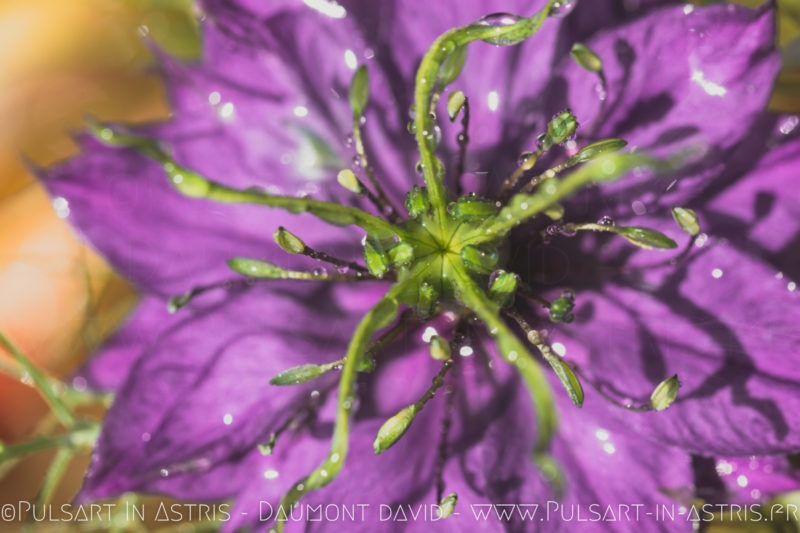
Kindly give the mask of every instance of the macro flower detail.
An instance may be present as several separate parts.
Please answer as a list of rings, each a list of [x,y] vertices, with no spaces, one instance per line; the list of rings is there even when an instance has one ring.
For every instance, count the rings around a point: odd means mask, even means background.
[[[208,2],[203,3],[205,55],[201,64],[186,65],[161,57],[175,115],[169,122],[137,129],[91,123],[82,155],[40,174],[53,195],[67,199],[73,224],[145,293],[137,311],[82,374],[94,388],[116,391],[79,498],[91,501],[137,490],[196,500],[232,500],[235,506],[221,528],[325,528],[301,511],[329,504],[427,510],[427,520],[403,524],[409,529],[473,530],[478,524],[493,530],[568,529],[578,506],[689,505],[706,479],[699,474],[705,460],[794,453],[800,448],[797,364],[800,337],[794,324],[797,218],[789,180],[799,152],[795,129],[763,111],[777,68],[771,10],[722,5],[702,7],[650,1],[630,11],[613,2],[542,2],[537,11],[521,0],[492,14],[495,2],[441,2],[423,8],[410,2]],[[517,515],[481,519],[473,513],[488,504],[541,504],[558,502],[545,521]],[[391,530],[394,521],[373,518],[348,522],[348,530]],[[640,516],[655,529],[690,529],[686,521]],[[768,496],[770,474],[753,479],[754,500]],[[623,520],[582,524],[600,530],[630,528]],[[793,478],[780,471],[782,488]]]

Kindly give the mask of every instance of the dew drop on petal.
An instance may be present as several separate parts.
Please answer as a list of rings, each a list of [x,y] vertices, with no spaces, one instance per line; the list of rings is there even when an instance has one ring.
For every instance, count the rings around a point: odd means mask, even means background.
[[[800,122],[800,117],[795,115],[787,117],[780,125],[779,128],[780,133],[787,135],[794,131]]]
[[[723,275],[724,273],[722,269],[718,268],[714,268],[711,273],[712,277],[716,279],[720,279]]]
[[[459,355],[463,357],[468,357],[473,355],[474,351],[472,347],[470,346],[462,346],[459,350]]]
[[[565,17],[571,13],[575,8],[579,0],[559,0],[554,3],[550,9],[549,16],[556,18],[561,18]]]
[[[273,469],[269,469],[265,471],[263,475],[265,479],[269,480],[273,480],[278,478],[279,477],[279,473],[277,470]]]

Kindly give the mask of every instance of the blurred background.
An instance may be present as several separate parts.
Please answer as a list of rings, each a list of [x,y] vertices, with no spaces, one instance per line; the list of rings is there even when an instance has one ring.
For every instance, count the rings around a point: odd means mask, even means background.
[[[153,71],[147,40],[186,61],[199,58],[200,35],[191,0],[0,0],[0,215],[0,330],[42,369],[55,378],[67,378],[127,314],[137,300],[134,289],[113,273],[99,256],[78,240],[64,220],[64,206],[55,205],[28,172],[29,165],[46,165],[70,155],[77,149],[71,138],[87,114],[105,120],[137,123],[165,118],[169,112],[160,81]],[[0,346],[0,446],[24,442],[48,430],[52,424],[45,404],[28,380],[2,374],[1,369],[14,367],[10,357]],[[776,39],[783,52],[785,68],[777,83],[771,105],[774,110],[800,114],[800,0],[779,1],[779,31]],[[46,451],[0,465],[0,505],[36,500],[54,453]],[[55,504],[69,501],[78,489],[88,457],[74,457],[52,498]],[[20,528],[0,521],[0,532]],[[93,411],[98,418],[103,414],[101,402]]]

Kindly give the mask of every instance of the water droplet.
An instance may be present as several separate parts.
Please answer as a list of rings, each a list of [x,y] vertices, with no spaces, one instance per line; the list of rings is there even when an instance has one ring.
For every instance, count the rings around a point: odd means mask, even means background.
[[[160,476],[164,478],[167,478],[169,475],[169,471],[166,469],[161,469],[160,472]]]
[[[694,12],[695,8],[695,6],[691,4],[688,4],[683,7],[683,13],[686,15],[688,15]]]
[[[315,268],[312,272],[312,276],[317,277],[322,277],[328,274],[327,270],[323,267]]]
[[[747,487],[748,483],[748,479],[747,477],[743,475],[739,475],[736,481],[738,486],[743,487],[741,488]]]
[[[268,469],[263,474],[265,479],[270,480],[276,479],[279,477],[279,473],[277,470],[273,469]]]
[[[535,153],[528,151],[526,151],[521,154],[518,159],[517,164],[521,167],[526,165],[531,159],[531,158],[535,157]]]
[[[360,156],[357,155],[353,157],[352,162],[352,166],[355,168],[360,168],[362,163],[361,160]]]
[[[359,123],[362,127],[363,126],[366,124],[367,120],[366,116],[362,115],[359,119]]]
[[[603,216],[596,222],[600,225],[605,226],[615,226],[615,221],[612,217],[608,216]]]
[[[638,200],[636,200],[632,202],[631,207],[633,211],[635,214],[640,216],[646,214],[647,210],[647,209],[644,203]]]
[[[407,126],[407,132],[413,135],[416,133],[416,124],[414,120],[413,119],[408,121]]]
[[[550,9],[549,16],[556,18],[562,18],[567,16],[573,11],[577,4],[579,0],[559,0],[554,3]]]
[[[462,346],[459,350],[459,354],[463,357],[468,357],[472,355],[473,355],[474,351],[472,347],[470,346]]]
[[[354,144],[354,139],[352,134],[348,134],[345,139],[345,145],[349,148],[353,146]]]
[[[539,149],[543,149],[545,145],[547,136],[545,133],[541,133],[543,134],[538,135],[536,141],[537,146]]]
[[[417,174],[422,175],[424,171],[424,166],[420,160],[419,162],[417,162],[415,169],[417,173]]]
[[[336,267],[336,271],[340,274],[346,274],[350,271],[350,267],[346,265],[337,265]]]
[[[475,24],[477,26],[485,26],[492,27],[497,29],[497,35],[485,38],[484,41],[498,46],[505,46],[517,44],[525,40],[525,36],[505,34],[500,30],[505,27],[518,23],[522,18],[516,15],[502,12],[488,15],[478,20]]]
[[[800,122],[800,117],[795,115],[788,117],[783,121],[779,127],[780,133],[787,135],[794,131]]]
[[[70,213],[70,209],[68,200],[62,197],[57,197],[52,200],[51,204],[55,212],[57,217],[61,219],[66,219]]]
[[[714,268],[711,273],[712,277],[716,279],[720,279],[723,275],[724,273],[722,269],[718,268]]]
[[[147,432],[145,432],[141,434],[141,440],[144,442],[149,442],[151,439],[151,434]]]

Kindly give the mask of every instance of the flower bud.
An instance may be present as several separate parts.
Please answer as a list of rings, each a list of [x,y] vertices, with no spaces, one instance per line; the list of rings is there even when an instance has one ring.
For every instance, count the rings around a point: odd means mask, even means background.
[[[696,235],[701,231],[696,213],[690,209],[679,207],[672,208],[672,215],[676,221],[685,232],[692,236]]]
[[[369,78],[367,68],[362,65],[356,70],[352,79],[349,91],[349,102],[350,106],[353,111],[354,116],[361,116],[367,104],[369,96]]]
[[[572,57],[578,65],[591,72],[598,73],[602,71],[602,61],[598,55],[590,48],[582,43],[574,43],[570,52]]]
[[[414,419],[417,413],[417,409],[416,405],[410,405],[397,413],[397,414],[386,420],[379,430],[376,438],[373,444],[374,453],[378,454],[382,453],[392,446],[403,436],[410,426]]]
[[[651,395],[650,402],[651,407],[657,411],[662,411],[669,407],[676,399],[681,384],[678,378],[677,374],[675,374],[660,383],[655,389]]]
[[[570,110],[566,110],[560,113],[549,122],[545,142],[546,148],[556,144],[560,144],[566,141],[574,135],[578,126],[578,122]]]
[[[582,148],[574,155],[570,159],[570,163],[575,163],[575,164],[588,161],[604,153],[615,152],[620,150],[629,144],[625,140],[613,138],[610,138],[592,143]]]
[[[356,194],[361,194],[363,191],[363,186],[351,169],[342,169],[337,175],[337,180],[340,185],[346,189]]]
[[[290,368],[276,375],[270,381],[271,385],[281,386],[301,384],[315,379],[331,369],[321,365],[309,364],[305,364]]]
[[[575,304],[574,299],[574,293],[571,291],[564,291],[562,295],[552,301],[549,308],[549,317],[552,322],[557,323],[563,322],[566,323],[570,323],[574,320],[574,316],[572,313]]]
[[[270,262],[248,258],[238,257],[229,260],[227,264],[231,270],[238,273],[249,277],[271,279],[285,279],[288,275],[287,271]]]
[[[281,226],[273,235],[275,242],[286,252],[292,254],[302,254],[306,249],[305,243],[298,237]]]
[[[452,92],[448,97],[447,106],[448,116],[453,123],[466,102],[466,98],[463,92],[459,90]]]
[[[458,500],[458,495],[455,493],[450,493],[441,500],[438,505],[437,514],[440,519],[446,518],[452,515]]]
[[[450,359],[452,354],[450,344],[446,339],[438,335],[434,335],[431,339],[430,344],[430,354],[433,359],[446,361]]]
[[[677,247],[677,243],[660,232],[648,228],[638,227],[619,227],[613,231],[622,236],[630,242],[642,248],[649,249],[672,249]]]

